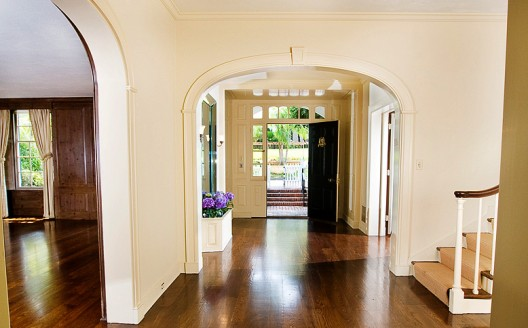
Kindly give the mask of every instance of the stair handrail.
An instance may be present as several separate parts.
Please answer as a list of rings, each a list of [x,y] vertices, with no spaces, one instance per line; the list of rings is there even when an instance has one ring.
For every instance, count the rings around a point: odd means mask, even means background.
[[[499,185],[495,186],[487,189],[475,191],[455,191],[454,194],[456,198],[482,198],[494,195],[499,193]]]
[[[482,214],[483,198],[489,197],[495,195],[495,218],[493,226],[492,257],[492,266],[490,272],[493,275],[495,258],[495,248],[497,221],[498,201],[499,185],[487,189],[474,191],[455,191],[454,194],[457,199],[457,219],[456,236],[455,253],[453,289],[453,297],[456,294],[463,295],[461,284],[462,250],[463,220],[464,204],[467,199],[479,199],[479,205],[477,223],[477,231],[475,263],[474,282],[472,292],[474,294],[478,294],[478,282],[480,271],[479,263],[480,259],[481,227]],[[450,310],[452,305],[455,306],[450,299]]]

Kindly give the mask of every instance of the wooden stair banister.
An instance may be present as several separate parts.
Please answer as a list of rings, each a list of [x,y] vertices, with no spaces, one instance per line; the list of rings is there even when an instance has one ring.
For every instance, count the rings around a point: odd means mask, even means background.
[[[474,191],[455,191],[454,194],[456,198],[482,198],[491,196],[499,193],[499,185],[494,186],[494,187],[482,190]]]
[[[499,185],[487,189],[470,191],[455,191],[457,206],[456,236],[455,247],[437,247],[438,255],[438,261],[412,261],[413,267],[413,276],[449,307],[449,311],[454,314],[473,313],[490,313],[493,284],[493,279],[498,211]],[[475,232],[464,232],[464,204],[468,202],[473,203],[478,201],[478,207],[469,207],[470,215],[476,223]],[[485,221],[492,221],[491,231],[483,231],[482,226]],[[494,202],[495,213],[485,213],[484,208],[491,207]],[[466,246],[463,245],[463,238],[466,238]]]
[[[471,293],[476,296],[480,294],[478,280],[482,273],[478,270],[480,263],[481,223],[483,211],[483,199],[491,196],[495,196],[495,223],[493,227],[492,261],[490,273],[493,275],[494,268],[495,248],[495,244],[498,201],[499,185],[487,189],[471,191],[455,191],[454,194],[457,200],[457,216],[456,235],[455,252],[453,287],[450,291],[450,311],[453,313],[462,313],[464,306],[461,300],[467,297],[468,290],[463,291],[461,284],[462,248],[462,240],[464,213],[464,203],[470,199],[478,199],[477,234],[474,269],[473,286]]]

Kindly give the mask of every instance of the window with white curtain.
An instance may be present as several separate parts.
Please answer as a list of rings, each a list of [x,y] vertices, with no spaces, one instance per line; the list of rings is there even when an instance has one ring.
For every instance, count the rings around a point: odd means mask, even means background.
[[[24,188],[42,188],[43,184],[43,165],[34,137],[28,110],[16,110],[14,117],[14,128],[16,159],[17,187]]]

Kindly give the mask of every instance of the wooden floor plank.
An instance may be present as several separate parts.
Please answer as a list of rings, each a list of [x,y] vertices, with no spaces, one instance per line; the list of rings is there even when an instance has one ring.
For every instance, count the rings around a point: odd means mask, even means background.
[[[342,223],[330,226],[299,219],[234,219],[233,224],[233,239],[223,252],[204,253],[204,269],[197,275],[180,275],[155,304],[138,327],[365,327],[489,327],[489,315],[474,315],[452,316],[444,305],[412,277],[396,277],[388,271],[390,239],[385,237],[368,237]],[[12,327],[111,327],[116,328],[135,327],[130,325],[108,324],[100,322],[97,246],[97,229],[95,224],[77,221],[72,223],[17,225],[5,226]]]

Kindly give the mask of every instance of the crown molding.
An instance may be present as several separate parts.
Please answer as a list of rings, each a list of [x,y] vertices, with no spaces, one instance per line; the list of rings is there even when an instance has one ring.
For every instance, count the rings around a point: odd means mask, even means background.
[[[394,12],[327,12],[323,13],[319,12],[262,12],[258,13],[252,12],[202,12],[186,13],[179,10],[171,0],[160,0],[171,14],[175,20],[182,21],[391,21],[446,22],[506,22],[507,17],[507,13],[416,13]]]
[[[179,17],[182,15],[180,11],[176,6],[173,1],[169,0],[160,0],[167,10],[175,20],[179,20]]]

